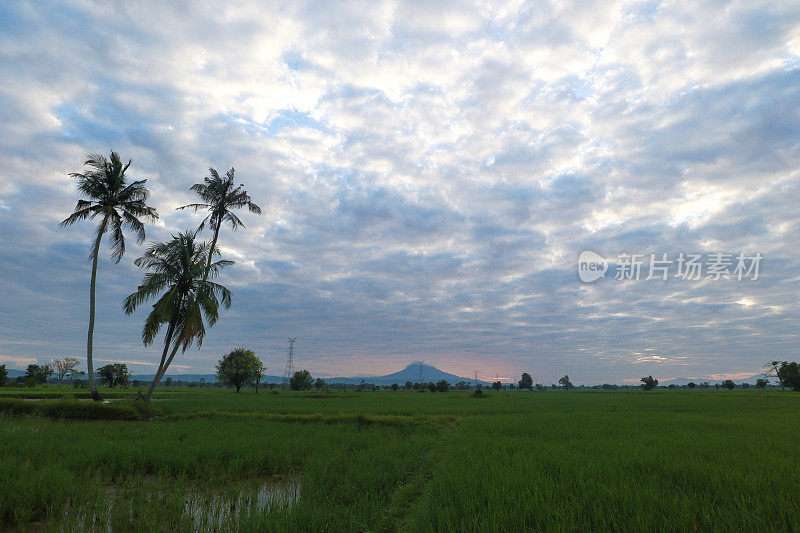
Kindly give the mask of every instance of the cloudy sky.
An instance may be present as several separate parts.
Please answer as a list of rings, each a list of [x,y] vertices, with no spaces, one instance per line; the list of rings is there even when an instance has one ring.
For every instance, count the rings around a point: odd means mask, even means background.
[[[318,2],[74,2],[2,2],[0,22],[0,359],[12,367],[85,352],[92,223],[59,229],[78,197],[68,173],[79,171],[86,153],[117,151],[134,161],[128,176],[146,180],[161,220],[147,229],[149,241],[198,225],[201,216],[174,209],[194,199],[188,188],[206,176],[209,165],[223,171],[232,166],[264,214],[241,213],[247,229],[221,232],[222,253],[237,262],[221,279],[234,290],[234,303],[201,346],[176,359],[175,372],[208,372],[223,353],[240,344],[256,350],[274,375],[283,373],[286,336],[299,336],[297,365],[317,375],[382,375],[418,359],[459,375],[515,379],[525,370],[546,384],[567,373],[575,383],[620,382],[651,374],[659,378],[756,374],[766,359],[798,358],[800,311],[800,3],[787,1],[697,2]],[[134,372],[153,372],[161,347],[141,345],[144,312],[125,317],[121,300],[136,288],[142,273],[132,263],[144,249],[129,239],[127,256],[115,265],[106,247],[99,268],[95,356],[99,363],[124,360]],[[667,278],[629,281],[613,280],[616,258],[622,253],[677,257],[679,253],[763,255],[757,279],[684,280],[671,270]],[[611,262],[607,277],[590,284],[578,280],[577,257],[588,248]]]

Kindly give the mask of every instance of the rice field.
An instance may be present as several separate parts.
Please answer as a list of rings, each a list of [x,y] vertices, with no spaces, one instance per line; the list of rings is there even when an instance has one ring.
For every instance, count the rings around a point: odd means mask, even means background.
[[[79,398],[55,399],[72,391],[51,387],[39,390],[0,389],[0,528],[26,531],[285,531],[668,530],[800,530],[800,395],[786,391],[764,390],[490,392],[486,398],[473,398],[469,392],[428,393],[398,391],[309,393],[233,391],[214,389],[163,389],[149,411],[136,410],[124,396],[102,407],[138,413],[138,419],[97,420],[97,413],[68,409],[82,403]],[[37,396],[60,407],[26,412],[13,407],[15,398]]]

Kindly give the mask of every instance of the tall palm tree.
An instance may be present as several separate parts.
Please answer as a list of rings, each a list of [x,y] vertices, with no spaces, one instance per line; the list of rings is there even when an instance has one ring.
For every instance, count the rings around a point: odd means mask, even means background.
[[[209,213],[200,224],[198,231],[202,231],[205,225],[209,224],[214,233],[211,243],[212,249],[216,249],[220,228],[223,222],[228,222],[234,231],[245,224],[230,210],[247,207],[251,213],[262,214],[259,206],[252,202],[243,184],[236,186],[234,182],[235,171],[232,167],[226,174],[225,178],[221,178],[213,167],[209,169],[211,176],[204,178],[204,182],[193,185],[191,189],[199,195],[203,202],[182,206],[176,209],[207,210]],[[207,278],[211,262],[211,255],[208,256],[204,279]]]
[[[196,232],[185,232],[174,236],[168,243],[156,243],[150,246],[144,255],[135,261],[136,265],[150,271],[145,276],[137,291],[126,298],[123,304],[124,313],[130,314],[140,305],[163,294],[156,302],[143,327],[142,338],[146,346],[152,344],[163,324],[167,324],[164,347],[159,366],[152,384],[143,400],[148,401],[180,347],[183,352],[194,342],[201,346],[205,333],[204,318],[210,328],[218,321],[220,303],[227,309],[231,304],[231,293],[225,286],[206,280],[207,276],[215,277],[221,269],[234,263],[227,260],[212,262],[209,258],[220,253],[207,242],[198,243],[195,239]]]
[[[112,256],[118,264],[125,252],[125,242],[123,227],[136,233],[138,244],[145,240],[145,229],[140,216],[154,222],[158,217],[156,210],[145,203],[150,194],[145,186],[146,180],[139,180],[128,183],[125,173],[131,164],[131,159],[124,166],[117,152],[112,151],[108,161],[103,155],[89,154],[84,164],[89,167],[85,173],[71,173],[70,177],[76,178],[78,193],[88,199],[79,199],[74,212],[60,224],[64,228],[84,219],[100,217],[100,223],[95,232],[90,257],[92,264],[90,288],[90,310],[87,346],[87,366],[92,398],[99,401],[93,366],[93,336],[95,316],[96,277],[100,244],[104,233],[110,232]]]

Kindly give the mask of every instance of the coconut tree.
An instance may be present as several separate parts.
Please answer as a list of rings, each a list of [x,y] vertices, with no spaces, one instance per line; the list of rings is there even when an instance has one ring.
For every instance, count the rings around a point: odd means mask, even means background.
[[[205,210],[209,213],[200,224],[198,231],[202,231],[207,223],[214,233],[211,243],[212,249],[216,249],[220,228],[223,222],[228,222],[234,231],[240,227],[244,227],[243,223],[231,210],[246,207],[252,213],[261,214],[261,208],[253,202],[242,184],[236,186],[234,182],[235,171],[232,167],[226,174],[224,178],[220,177],[217,171],[212,167],[208,169],[211,176],[204,178],[204,182],[193,185],[191,189],[200,196],[203,202],[185,205],[177,208],[181,209]],[[211,263],[211,256],[209,255],[203,280],[207,278]]]
[[[180,348],[184,352],[195,342],[200,347],[206,332],[204,322],[210,327],[218,321],[220,303],[227,309],[231,304],[231,292],[223,286],[208,280],[207,276],[216,277],[222,268],[231,265],[234,261],[207,259],[219,254],[209,243],[196,241],[196,232],[185,232],[174,236],[168,243],[156,243],[150,246],[143,256],[134,261],[136,265],[148,270],[136,292],[128,296],[123,303],[124,313],[131,314],[143,303],[158,298],[145,322],[142,333],[145,346],[152,344],[164,324],[167,325],[162,355],[155,377],[149,390],[143,398],[147,402]]]
[[[89,154],[84,164],[88,169],[82,173],[71,173],[70,176],[76,179],[78,193],[86,199],[79,199],[73,213],[60,224],[64,228],[82,220],[99,218],[100,222],[94,234],[90,256],[92,266],[90,286],[89,319],[87,347],[87,366],[92,398],[99,401],[93,366],[93,338],[95,314],[96,277],[100,244],[104,233],[109,233],[113,259],[118,263],[125,253],[125,239],[123,229],[131,230],[136,234],[137,242],[142,243],[145,238],[145,229],[140,217],[154,222],[158,217],[156,210],[146,204],[150,193],[145,186],[146,180],[139,180],[128,183],[125,173],[131,165],[131,159],[124,165],[118,154],[112,150],[109,160],[98,154]]]

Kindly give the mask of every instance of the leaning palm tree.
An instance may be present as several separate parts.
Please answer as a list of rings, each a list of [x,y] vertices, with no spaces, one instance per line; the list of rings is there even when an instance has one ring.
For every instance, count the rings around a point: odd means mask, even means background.
[[[150,246],[144,255],[136,260],[135,264],[149,271],[136,292],[128,296],[123,303],[124,312],[129,315],[140,305],[161,295],[154,305],[143,327],[142,338],[146,346],[153,343],[163,324],[167,324],[164,347],[157,372],[149,390],[143,399],[148,401],[180,347],[184,353],[194,341],[200,346],[205,335],[204,317],[210,328],[218,321],[220,303],[227,309],[231,304],[231,293],[226,287],[206,279],[209,274],[214,278],[221,269],[234,263],[227,260],[218,260],[214,262],[209,258],[219,254],[208,242],[197,243],[194,232],[180,233],[167,243],[156,243]]]
[[[139,220],[140,216],[154,222],[158,217],[156,210],[145,203],[150,194],[145,186],[146,180],[139,180],[128,183],[125,174],[131,163],[123,164],[118,154],[112,151],[109,160],[98,154],[90,154],[84,164],[89,167],[85,173],[71,173],[70,176],[77,179],[77,188],[80,195],[86,198],[78,200],[75,210],[68,218],[61,222],[61,226],[65,227],[87,218],[93,219],[99,216],[101,221],[94,235],[90,257],[92,264],[90,287],[90,303],[87,348],[87,366],[92,398],[96,400],[100,399],[97,389],[93,366],[93,337],[95,314],[96,277],[100,244],[104,233],[110,232],[112,256],[118,264],[124,254],[125,248],[124,228],[134,231],[140,244],[145,238],[144,224]]]
[[[234,231],[245,224],[230,210],[247,207],[251,213],[260,214],[261,210],[259,206],[252,202],[243,184],[236,186],[234,182],[235,171],[232,167],[226,174],[225,178],[221,178],[213,167],[209,169],[211,176],[204,178],[204,182],[193,185],[191,189],[199,195],[203,202],[185,205],[176,209],[207,210],[209,213],[200,224],[198,231],[202,230],[208,223],[213,231],[211,245],[212,249],[216,249],[220,228],[223,222],[228,222]],[[211,256],[209,255],[203,280],[207,278],[211,262]]]

